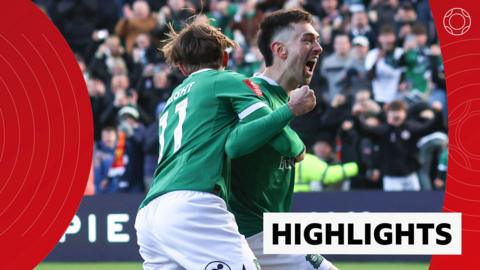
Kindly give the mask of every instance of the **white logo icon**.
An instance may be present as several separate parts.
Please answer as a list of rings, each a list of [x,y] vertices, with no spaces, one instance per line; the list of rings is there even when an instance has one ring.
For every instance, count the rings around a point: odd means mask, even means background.
[[[470,29],[471,25],[471,16],[467,11],[462,8],[452,8],[444,15],[443,20],[443,24],[446,31],[450,34],[455,36],[459,36],[464,34]]]
[[[231,270],[231,268],[226,264],[220,261],[212,261],[214,262],[210,262],[205,268],[205,270]]]

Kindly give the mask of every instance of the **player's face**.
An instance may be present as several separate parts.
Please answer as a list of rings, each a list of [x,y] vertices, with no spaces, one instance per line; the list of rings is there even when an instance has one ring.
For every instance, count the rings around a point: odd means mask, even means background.
[[[290,40],[286,42],[286,46],[288,53],[285,63],[290,70],[290,74],[295,81],[299,85],[309,84],[312,78],[319,56],[323,50],[319,43],[319,35],[312,25],[309,23],[299,23],[293,24],[294,28]]]

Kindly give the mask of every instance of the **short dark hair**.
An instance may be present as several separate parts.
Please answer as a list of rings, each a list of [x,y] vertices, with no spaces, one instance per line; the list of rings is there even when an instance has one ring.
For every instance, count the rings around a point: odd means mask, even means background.
[[[395,35],[396,33],[395,28],[394,26],[390,24],[387,24],[385,25],[380,28],[379,35],[388,34],[393,34]]]
[[[412,29],[412,33],[415,35],[425,35],[427,34],[427,30],[425,26],[419,23],[417,23],[413,25]]]
[[[400,3],[399,9],[402,9],[408,11],[415,11],[414,7],[411,3],[405,2],[401,4]]]
[[[178,34],[169,24],[170,31],[167,35],[168,39],[164,40],[165,44],[162,49],[167,63],[173,65],[182,64],[190,72],[207,67],[217,69],[221,67],[225,49],[237,47],[236,43],[227,37],[218,29],[208,24],[194,22],[186,25]]]
[[[395,100],[393,101],[387,105],[386,111],[407,111],[408,107],[407,103],[401,100]]]
[[[264,57],[266,66],[271,66],[273,63],[273,54],[270,47],[271,46],[272,38],[281,30],[290,26],[291,23],[301,23],[299,22],[311,23],[313,22],[311,14],[307,12],[297,9],[290,10],[279,10],[272,13],[266,16],[263,20],[260,25],[260,29],[258,35],[257,42],[259,49]]]
[[[106,126],[102,128],[102,132],[116,132],[116,128],[112,126]]]
[[[335,34],[333,38],[334,41],[337,37],[345,37],[349,39],[349,42],[351,42],[350,38],[348,34],[349,33],[343,32],[339,32]]]

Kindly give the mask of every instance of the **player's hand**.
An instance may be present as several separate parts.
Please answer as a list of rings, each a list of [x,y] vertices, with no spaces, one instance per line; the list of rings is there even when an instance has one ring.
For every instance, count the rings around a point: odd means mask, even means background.
[[[295,162],[297,163],[303,161],[305,157],[306,150],[305,146],[304,149],[302,153],[295,158]]]
[[[295,116],[299,116],[307,113],[313,110],[316,104],[316,98],[313,90],[312,90],[307,86],[305,85],[301,87],[294,90],[290,93],[290,99],[288,105],[290,109]]]

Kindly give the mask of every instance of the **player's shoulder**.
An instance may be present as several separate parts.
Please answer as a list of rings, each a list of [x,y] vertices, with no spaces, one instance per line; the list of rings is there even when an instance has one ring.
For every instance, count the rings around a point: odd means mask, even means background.
[[[242,74],[230,70],[226,70],[220,72],[215,80],[215,84],[216,88],[220,91],[226,91],[245,92],[245,91],[249,92],[253,91],[257,96],[261,96],[261,92],[260,87],[256,84],[249,78]]]
[[[216,75],[215,79],[217,82],[226,83],[238,83],[243,81],[246,79],[248,79],[245,75],[238,73],[234,71],[228,70],[222,70],[217,72]]]
[[[249,78],[248,79],[258,85],[266,85],[268,84],[265,80],[258,76],[253,76]]]

